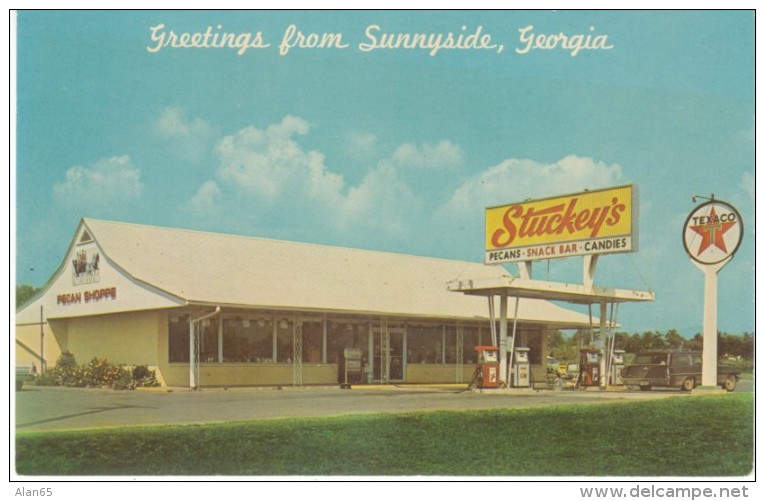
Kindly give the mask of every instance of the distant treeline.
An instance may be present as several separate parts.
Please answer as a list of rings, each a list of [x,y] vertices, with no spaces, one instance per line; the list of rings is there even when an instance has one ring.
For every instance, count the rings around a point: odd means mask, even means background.
[[[664,333],[657,331],[646,331],[641,334],[620,332],[615,333],[615,348],[623,350],[628,353],[635,353],[646,350],[655,349],[678,349],[701,350],[703,346],[703,334],[698,333],[691,338],[684,337],[674,328]],[[549,331],[548,345],[552,355],[563,360],[570,360],[575,359],[579,348],[591,345],[591,333],[586,330],[578,330],[572,335],[566,335],[560,331]],[[733,334],[724,332],[718,332],[718,353],[720,358],[752,361],[754,357],[754,333]]]

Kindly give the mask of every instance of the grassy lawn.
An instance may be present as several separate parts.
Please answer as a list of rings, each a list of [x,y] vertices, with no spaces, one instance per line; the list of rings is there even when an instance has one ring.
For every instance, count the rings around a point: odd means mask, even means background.
[[[615,403],[481,411],[386,414],[326,418],[273,420],[224,424],[108,429],[67,432],[30,432],[17,434],[17,472],[24,475],[121,475],[144,476],[167,475],[418,475],[469,476],[494,475],[513,476],[739,476],[749,474],[753,465],[753,394],[743,393]]]

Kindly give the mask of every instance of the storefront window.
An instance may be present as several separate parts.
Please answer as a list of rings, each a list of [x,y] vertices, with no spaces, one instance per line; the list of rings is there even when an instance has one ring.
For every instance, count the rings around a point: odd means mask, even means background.
[[[261,363],[292,363],[294,359],[293,340],[293,321],[288,318],[277,318],[275,328],[273,316],[227,316],[223,318],[223,362]],[[462,350],[461,359],[464,364],[476,363],[475,346],[490,343],[489,325],[462,327],[462,342],[458,344],[457,325],[428,324],[409,324],[406,329],[407,364],[453,364],[459,361],[458,351]],[[361,348],[365,364],[369,348],[370,327],[368,323],[344,320],[334,321],[330,319],[326,324],[326,363],[339,364],[345,348]],[[189,363],[189,315],[176,315],[169,318],[169,362]],[[302,321],[302,363],[323,363],[324,323],[318,320]],[[199,324],[199,354],[201,362],[218,362],[218,319],[214,317]],[[517,340],[532,348],[532,353],[539,352],[539,329],[519,329]],[[276,357],[274,360],[274,332],[276,332]],[[392,356],[397,349],[391,345]]]
[[[169,341],[169,362],[189,362],[189,315],[178,315],[169,317],[168,339]],[[216,317],[212,319],[204,320],[199,324],[197,324],[198,332],[198,340],[199,360],[202,362],[213,362],[217,361],[218,338],[218,322]]]
[[[479,337],[479,329],[476,327],[464,327],[463,332],[463,343],[462,347],[463,353],[463,364],[472,364],[477,363],[477,353],[475,350],[475,346],[481,345]]]
[[[516,345],[530,348],[529,357],[530,363],[539,365],[542,364],[542,355],[543,348],[542,343],[543,341],[542,330],[538,328],[524,328],[519,330],[520,334],[518,339],[521,344]]]
[[[448,325],[444,327],[445,337],[445,348],[444,353],[445,359],[445,363],[450,364],[456,363],[457,359],[457,349],[462,350],[462,346],[456,347],[457,335],[456,333],[457,329],[455,325]]]
[[[264,318],[246,318],[236,317],[234,318],[225,318],[223,328],[223,354],[225,362],[242,362],[265,363],[272,362],[272,352],[273,324],[272,320]]]
[[[407,362],[424,364],[427,363],[442,363],[442,351],[443,329],[441,325],[410,325],[407,330]]]
[[[369,326],[365,324],[356,324],[340,322],[328,321],[327,330],[327,363],[340,363],[343,357],[343,352],[345,348],[362,348],[363,358],[367,358]]]
[[[171,315],[169,319],[168,337],[169,339],[169,362],[189,362],[189,319],[188,315]]]
[[[460,344],[457,344],[457,326],[446,326],[446,344],[445,357],[446,363],[452,364],[458,362],[458,352],[461,352],[461,359],[463,364],[470,364],[475,363],[477,358],[475,348],[479,344],[478,331],[478,327],[462,327],[462,339]]]
[[[302,361],[306,363],[321,363],[323,328],[323,322],[303,322],[302,327]]]
[[[215,318],[202,320],[198,325],[199,357],[200,362],[218,362],[218,317],[213,317]]]
[[[282,363],[291,363],[293,360],[293,330],[292,321],[285,319],[277,319],[277,362]]]

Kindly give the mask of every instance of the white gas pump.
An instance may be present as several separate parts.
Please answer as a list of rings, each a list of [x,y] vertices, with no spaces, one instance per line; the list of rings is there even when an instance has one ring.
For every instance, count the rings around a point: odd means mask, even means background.
[[[530,387],[530,372],[529,353],[530,349],[526,347],[515,347],[513,354],[514,359],[513,370],[513,387]]]
[[[361,382],[362,366],[362,350],[358,348],[345,348],[343,353],[344,357],[344,383],[341,384],[341,388],[346,389],[351,389],[351,382]]]
[[[612,354],[611,363],[611,367],[610,384],[615,385],[625,385],[621,377],[621,374],[624,367],[624,350],[614,350]]]

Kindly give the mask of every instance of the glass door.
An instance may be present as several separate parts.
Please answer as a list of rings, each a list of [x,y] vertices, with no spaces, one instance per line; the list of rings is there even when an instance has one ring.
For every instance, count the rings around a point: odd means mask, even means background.
[[[405,334],[404,329],[399,327],[391,328],[383,326],[375,326],[372,328],[373,340],[373,381],[379,383],[400,382],[404,382],[405,366]]]

